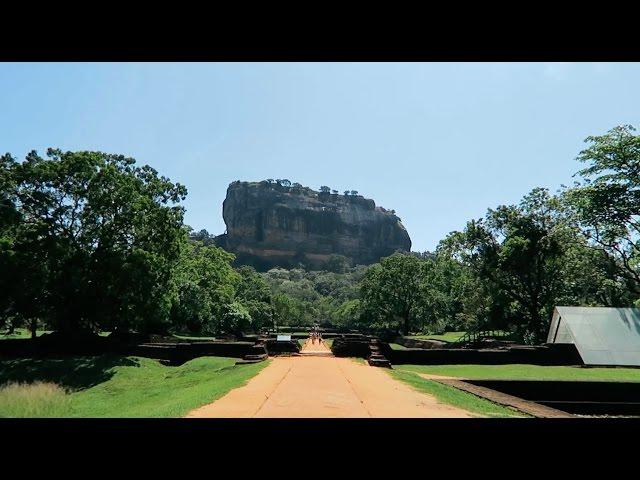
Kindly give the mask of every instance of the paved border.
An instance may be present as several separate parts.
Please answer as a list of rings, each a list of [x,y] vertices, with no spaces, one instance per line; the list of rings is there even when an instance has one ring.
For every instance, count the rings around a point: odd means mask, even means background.
[[[575,418],[575,416],[563,411],[549,407],[527,400],[484,387],[475,385],[458,379],[436,378],[429,378],[430,380],[459,389],[499,404],[512,407],[520,411],[538,418]]]

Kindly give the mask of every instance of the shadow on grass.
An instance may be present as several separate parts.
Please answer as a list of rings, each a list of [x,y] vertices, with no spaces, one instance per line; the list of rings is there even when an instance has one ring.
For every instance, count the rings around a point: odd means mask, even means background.
[[[0,359],[0,386],[13,382],[22,382],[31,383],[37,381],[53,382],[65,388],[72,390],[80,390],[89,388],[111,379],[115,373],[114,367],[123,366],[139,366],[139,361],[127,357],[115,355],[104,355],[93,357],[37,358]]]

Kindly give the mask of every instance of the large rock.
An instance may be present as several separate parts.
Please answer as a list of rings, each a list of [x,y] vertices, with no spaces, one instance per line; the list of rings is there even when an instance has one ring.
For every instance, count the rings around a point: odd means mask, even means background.
[[[261,270],[279,266],[287,268],[294,267],[301,263],[311,268],[326,268],[329,262],[335,262],[339,255],[347,258],[353,265],[370,264],[397,251],[410,251],[411,241],[399,218],[392,212],[376,206],[374,201],[360,196],[346,196],[339,194],[321,193],[302,186],[286,187],[276,183],[262,182],[243,182],[237,181],[229,185],[223,207],[223,216],[227,229],[226,233],[216,238],[216,243],[237,255],[238,264],[250,264]]]

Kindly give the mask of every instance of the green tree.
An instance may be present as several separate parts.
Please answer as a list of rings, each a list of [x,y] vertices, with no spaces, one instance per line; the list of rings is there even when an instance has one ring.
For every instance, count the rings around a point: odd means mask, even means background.
[[[15,300],[17,313],[26,319],[44,318],[50,327],[68,335],[81,329],[114,328],[162,331],[168,326],[168,313],[171,302],[170,284],[173,267],[177,261],[181,246],[183,209],[178,204],[186,195],[186,188],[160,176],[149,166],[137,167],[133,159],[99,152],[64,152],[49,148],[46,159],[33,152],[13,168],[16,202],[22,220],[16,229],[14,244],[18,266],[16,284],[24,287]]]
[[[224,329],[224,322],[222,317],[230,312],[229,305],[235,301],[236,290],[241,281],[241,276],[230,266],[235,256],[215,246],[207,246],[200,242],[189,241],[184,244],[174,278],[176,296],[171,310],[173,328],[179,331],[186,330],[192,333],[202,333],[215,334]]]
[[[276,294],[273,298],[273,304],[275,316],[275,325],[296,325],[300,320],[300,312],[298,304],[288,296],[284,294]]]
[[[631,282],[636,293],[640,292],[640,136],[634,134],[635,130],[631,125],[619,126],[600,136],[588,136],[586,142],[590,145],[578,155],[578,161],[588,165],[577,173],[583,179],[573,188],[568,190],[565,194],[575,213],[580,225],[591,245],[607,256],[617,268],[619,274]]]
[[[219,332],[229,333],[233,333],[237,336],[239,336],[244,332],[252,328],[251,325],[252,319],[250,314],[246,307],[239,302],[234,302],[225,305],[221,313]]]
[[[237,269],[241,279],[237,289],[236,297],[246,308],[252,320],[252,326],[256,332],[262,328],[273,326],[273,319],[274,315],[272,303],[272,297],[271,290],[267,281],[251,267],[247,266]]]
[[[19,212],[17,208],[15,190],[16,190],[15,177],[16,161],[8,154],[0,157],[0,273],[0,321],[0,328],[5,325],[11,333],[21,320],[18,314],[17,298],[21,293],[20,286],[16,280],[20,274],[19,259],[15,247],[16,230],[21,220]]]
[[[359,299],[351,299],[353,300],[348,300],[342,303],[335,309],[335,313],[332,319],[335,326],[346,328],[350,328],[358,325],[361,314],[361,303]]]
[[[563,212],[558,197],[551,196],[547,190],[538,188],[523,198],[520,205],[501,206],[494,210],[490,209],[484,219],[469,222],[463,233],[454,235],[459,258],[473,270],[477,278],[485,282],[484,288],[493,296],[494,304],[490,307],[495,310],[504,305],[505,296],[510,303],[511,319],[525,340],[531,343],[542,341],[546,337],[550,316],[558,298],[566,291],[566,284],[571,274],[566,254],[577,237],[576,231],[571,226]]]
[[[423,306],[423,298],[420,290],[420,286],[424,279],[424,269],[423,262],[415,256],[406,254],[397,253],[389,257],[382,259],[380,263],[372,266],[367,271],[361,285],[362,316],[373,326],[401,330],[406,336],[410,333]]]
[[[469,268],[449,255],[445,248],[439,246],[436,254],[425,254],[424,259],[424,279],[420,286],[420,290],[423,297],[421,318],[422,322],[421,329],[440,333],[448,330],[453,331],[465,328],[468,322],[465,316],[465,303],[474,293],[477,287],[473,279],[473,275]]]
[[[349,270],[351,262],[348,258],[342,255],[333,254],[329,256],[329,257],[324,266],[325,270],[336,273],[345,273]]]

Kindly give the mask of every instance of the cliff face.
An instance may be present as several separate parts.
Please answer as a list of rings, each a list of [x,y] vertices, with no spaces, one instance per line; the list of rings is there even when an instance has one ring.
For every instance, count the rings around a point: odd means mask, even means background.
[[[284,187],[279,184],[264,182],[234,182],[228,188],[226,198],[223,204],[223,218],[227,227],[227,233],[218,237],[216,243],[237,255],[237,263],[250,264],[261,270],[277,266],[290,268],[302,263],[312,268],[322,268],[332,255],[341,255],[348,258],[352,264],[370,264],[397,251],[409,251],[411,246],[409,235],[396,215],[380,207],[376,207],[374,201],[360,196],[349,196],[317,192],[301,186]]]

